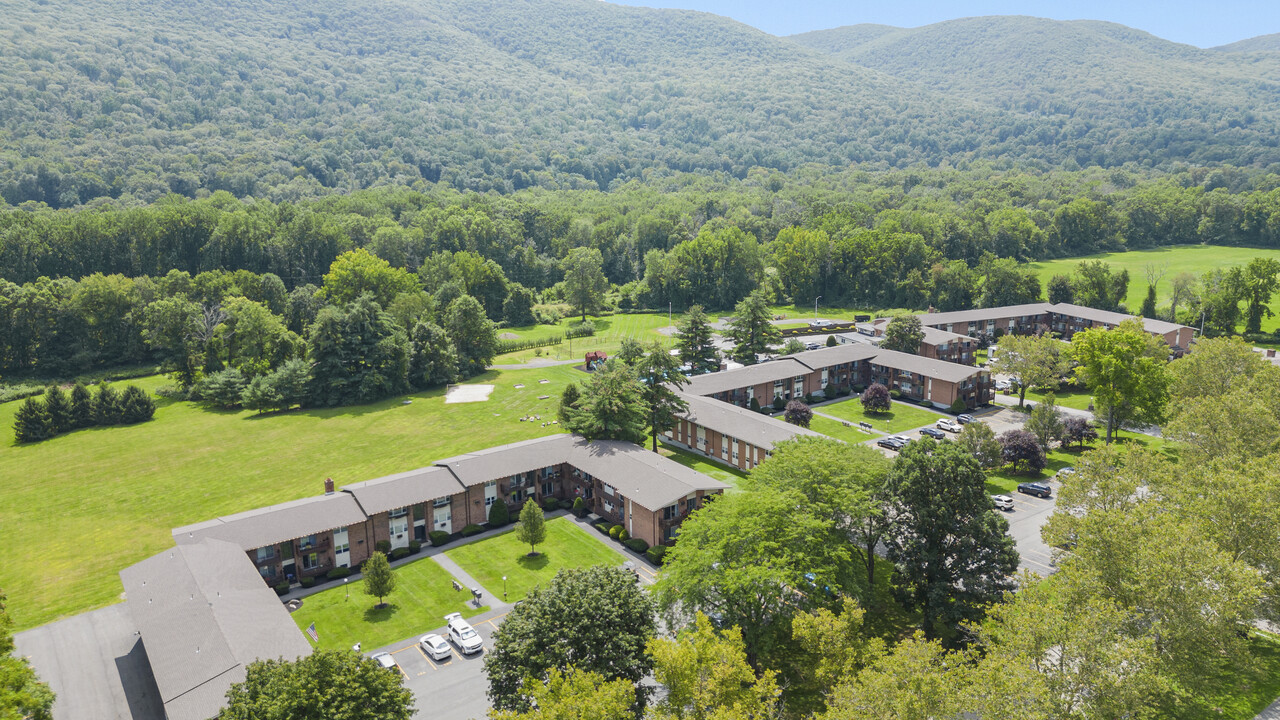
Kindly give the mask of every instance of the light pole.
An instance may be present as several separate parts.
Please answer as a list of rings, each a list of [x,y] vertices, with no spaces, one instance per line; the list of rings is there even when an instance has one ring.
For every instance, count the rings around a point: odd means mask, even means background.
[[[504,601],[506,601],[507,597],[507,577],[505,574],[503,577],[504,589],[503,593]]]
[[[343,579],[346,595],[345,599],[349,601],[349,587],[348,583],[349,581],[348,577]]]
[[[815,298],[814,309],[814,324],[816,324],[818,319],[817,315],[818,301],[823,297],[819,295]]]

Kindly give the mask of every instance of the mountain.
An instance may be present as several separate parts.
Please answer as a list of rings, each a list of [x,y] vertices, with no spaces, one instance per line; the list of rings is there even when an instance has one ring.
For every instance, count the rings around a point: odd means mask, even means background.
[[[1280,33],[1259,36],[1212,48],[1216,51],[1227,52],[1280,52]]]
[[[757,165],[788,171],[807,165],[883,167],[949,164],[997,158],[1038,164],[1216,162],[1266,166],[1277,161],[1274,88],[1255,79],[1271,62],[1244,73],[1229,53],[1199,53],[1116,26],[1080,25],[1080,39],[1043,42],[1064,48],[1049,65],[1071,52],[1107,66],[1093,48],[1138,64],[1132,74],[1157,76],[1173,67],[1182,73],[1158,85],[1172,95],[1134,100],[1109,70],[1063,97],[1082,72],[1079,64],[1026,71],[1023,91],[1000,87],[1031,55],[1000,65],[1000,47],[1013,39],[969,31],[928,35],[880,26],[832,31],[825,45],[771,36],[737,22],[703,13],[618,6],[592,0],[0,0],[0,197],[13,205],[33,200],[64,208],[114,198],[125,204],[153,201],[169,192],[192,196],[218,191],[282,201],[373,186],[432,181],[467,190],[507,192],[530,185],[606,189],[615,183],[679,172],[727,173],[740,178]],[[1175,87],[1205,55],[1215,58],[1225,100],[1200,82],[1193,93]],[[994,44],[986,50],[963,47],[978,39]]]
[[[872,69],[944,94],[1041,120],[1060,120],[1077,159],[1104,165],[1169,156],[1238,162],[1273,162],[1280,119],[1280,60],[1247,58],[1170,42],[1121,25],[1095,21],[1060,21],[1014,16],[965,18],[911,29],[887,29],[883,26],[853,26],[791,36],[789,40],[857,66]]]

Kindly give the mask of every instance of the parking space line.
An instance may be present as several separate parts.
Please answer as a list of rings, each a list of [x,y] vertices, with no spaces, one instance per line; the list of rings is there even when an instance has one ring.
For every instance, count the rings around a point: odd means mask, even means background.
[[[420,645],[414,645],[418,648],[419,652],[433,669],[438,669],[433,660],[422,649]]]

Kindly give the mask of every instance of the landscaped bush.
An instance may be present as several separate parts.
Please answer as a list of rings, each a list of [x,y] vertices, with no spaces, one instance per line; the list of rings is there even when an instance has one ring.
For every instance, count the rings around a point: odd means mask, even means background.
[[[785,407],[786,401],[780,396],[774,398],[772,406],[775,411],[782,411]]]
[[[506,526],[510,521],[509,511],[504,500],[499,499],[494,502],[490,509],[488,517],[488,523],[490,527],[496,528]]]
[[[968,409],[966,404],[962,399],[958,399],[953,402],[949,408],[949,411],[954,414],[962,414]]]
[[[895,389],[890,390],[890,395],[891,399],[896,400],[901,399],[902,395],[901,391],[895,388]]]
[[[389,556],[389,559],[393,561],[402,559],[409,556],[411,554],[409,548],[405,547],[406,548],[398,548],[392,551]]]
[[[749,409],[756,412],[761,412],[761,407],[759,401],[755,397],[751,397],[749,404]]]
[[[576,497],[572,504],[572,509],[575,515],[580,518],[585,516],[586,512],[586,505],[584,497]]]
[[[310,588],[314,586],[317,580],[313,577],[304,577],[298,582],[302,588]]]
[[[611,529],[610,525],[606,522],[598,522],[592,526],[604,535],[611,536]]]
[[[485,528],[477,524],[468,524],[462,529],[461,534],[464,537],[470,537],[484,532]]]
[[[560,508],[560,503],[558,499],[553,497],[547,497],[543,499],[542,507],[545,512],[554,512]]]
[[[420,551],[422,546],[421,542],[415,539],[410,541],[408,547],[411,554],[416,554]]]
[[[625,543],[630,537],[628,532],[624,527],[618,532],[617,541]]]
[[[663,564],[668,548],[662,545],[656,545],[651,547],[645,552],[646,556],[650,561],[659,566]]]
[[[625,528],[620,524],[613,524],[609,529],[608,533],[611,538],[616,540],[619,539],[620,533],[624,532]]]
[[[628,540],[624,543],[626,547],[635,552],[639,553],[643,553],[647,551],[649,547],[648,543],[643,538],[633,538]]]
[[[353,573],[350,567],[338,567],[331,570],[327,573],[327,578],[330,580],[342,579],[348,577]]]
[[[451,539],[451,535],[446,532],[437,530],[435,531],[431,531],[428,536],[432,545],[438,547],[447,544]]]
[[[274,586],[274,589],[278,596],[282,596],[288,593],[290,589],[290,582],[284,581]]]
[[[386,554],[390,552],[391,548],[390,542],[386,540],[380,540],[375,543],[375,547],[376,551]]]

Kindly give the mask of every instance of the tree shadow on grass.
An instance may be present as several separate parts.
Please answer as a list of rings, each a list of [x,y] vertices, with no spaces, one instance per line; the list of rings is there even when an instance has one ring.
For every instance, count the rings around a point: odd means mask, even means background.
[[[522,569],[536,571],[543,569],[550,563],[549,555],[544,551],[540,551],[538,555],[534,556],[522,555],[517,559],[517,563]]]
[[[399,610],[398,604],[388,603],[381,606],[373,606],[365,610],[363,614],[364,621],[368,623],[378,623],[385,622],[392,619]]]

